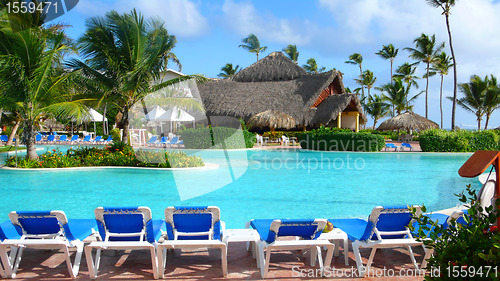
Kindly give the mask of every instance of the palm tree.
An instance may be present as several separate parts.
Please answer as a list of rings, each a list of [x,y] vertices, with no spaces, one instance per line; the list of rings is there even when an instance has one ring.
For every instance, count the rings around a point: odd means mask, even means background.
[[[240,69],[239,70],[239,65],[235,65],[237,66],[233,68],[233,64],[232,63],[228,63],[223,67],[222,66],[221,71],[218,75],[218,77],[227,78],[228,78],[232,76],[237,73]]]
[[[255,53],[257,57],[257,62],[259,59],[259,53],[264,52],[267,50],[267,46],[263,46],[261,47],[260,43],[256,35],[252,34],[249,34],[249,36],[241,40],[244,44],[238,46],[245,49],[249,52],[251,53]]]
[[[440,74],[441,78],[440,91],[440,107],[441,121],[440,126],[441,124],[441,129],[443,129],[443,100],[442,102],[443,88],[444,76],[447,75],[449,70],[453,65],[449,56],[444,52],[443,52],[436,57],[436,61],[434,61],[431,70],[433,72]]]
[[[397,68],[393,78],[400,78],[403,82],[407,84],[408,87],[415,86],[416,89],[420,88],[416,80],[421,78],[417,77],[419,76],[414,75],[416,71],[418,62],[410,64],[411,63],[405,63]]]
[[[374,75],[374,73],[369,70],[365,70],[367,71],[364,71],[360,79],[355,79],[356,83],[358,83],[362,88],[365,87],[367,88],[368,92],[367,98],[368,97],[370,96],[370,91],[377,79]]]
[[[444,47],[444,42],[438,45],[436,43],[435,35],[429,36],[425,34],[421,34],[421,36],[415,39],[414,42],[416,44],[416,48],[406,48],[404,49],[410,52],[410,57],[423,62],[426,63],[426,80],[425,101],[425,105],[426,109],[425,113],[425,117],[428,118],[428,92],[429,78],[430,66],[436,59],[436,57],[441,51]]]
[[[297,51],[297,47],[298,46],[289,44],[286,48],[283,49],[283,50],[285,53],[293,62],[298,63],[299,52]]]
[[[371,96],[369,94],[368,99],[364,106],[364,109],[366,113],[373,117],[374,121],[374,125],[373,126],[375,130],[377,122],[380,118],[382,118],[388,115],[391,111],[391,105],[386,103],[385,102],[383,97],[379,95],[375,94]]]
[[[355,54],[350,55],[348,61],[345,61],[345,63],[349,64],[358,65],[360,70],[360,76],[361,78],[363,74],[362,65],[363,58],[361,54],[357,53],[353,53]],[[364,97],[364,90],[362,87],[362,97]]]
[[[83,80],[87,80],[87,84],[93,84],[93,88],[103,88],[102,92],[106,97],[107,102],[112,102],[118,108],[122,117],[121,124],[123,131],[123,139],[128,142],[129,126],[130,121],[129,110],[139,102],[143,102],[145,97],[178,82],[193,78],[202,79],[198,76],[186,76],[158,83],[161,79],[161,72],[166,69],[169,60],[177,61],[171,51],[175,47],[176,39],[174,35],[169,35],[162,21],[154,19],[145,21],[142,15],[134,9],[130,13],[120,14],[115,11],[108,12],[104,17],[95,17],[87,20],[87,30],[79,42],[81,55],[87,59],[83,62],[74,58],[67,65],[74,69],[80,69],[84,75]],[[172,98],[168,103],[174,103],[183,107],[199,107],[189,99]]]
[[[37,156],[35,145],[35,131],[41,120],[49,116],[57,117],[70,116],[80,118],[85,109],[84,100],[73,100],[69,90],[71,85],[70,79],[74,74],[69,73],[61,68],[63,56],[68,53],[69,48],[63,43],[66,38],[63,32],[48,31],[39,27],[26,28],[16,32],[13,31],[7,21],[0,21],[0,40],[2,47],[2,58],[0,62],[0,89],[2,89],[2,99],[0,99],[0,108],[10,108],[22,119],[23,133],[27,149],[27,157],[34,160]]]
[[[458,105],[459,105],[466,110],[471,112],[476,115],[478,123],[478,130],[481,130],[481,122],[483,117],[486,112],[486,109],[484,105],[484,101],[486,96],[486,93],[489,89],[489,82],[487,76],[483,81],[478,75],[472,75],[469,83],[462,83],[458,85],[459,89],[465,96],[457,100]],[[448,97],[448,99],[452,100],[452,97]]]
[[[486,121],[484,129],[486,130],[488,127],[489,120],[492,114],[496,109],[500,108],[500,89],[496,78],[492,74],[489,78],[489,80],[487,76],[485,79],[488,83],[488,89],[484,98],[484,104],[486,117]]]
[[[392,115],[395,116],[400,114],[404,111],[412,110],[413,106],[412,104],[415,100],[422,92],[421,92],[410,99],[408,99],[409,92],[410,86],[405,87],[401,79],[395,76],[393,83],[388,83],[383,85],[378,89],[383,92],[383,99],[391,105],[393,110]]]
[[[456,65],[457,65],[452,42],[452,37],[449,20],[450,13],[451,7],[455,6],[456,0],[426,0],[429,5],[433,7],[440,8],[443,10],[443,14],[445,15],[445,19],[448,33],[451,56],[453,61],[454,75],[454,90],[452,108],[452,116],[451,125],[453,131],[455,128],[456,104],[457,102],[457,72]]]
[[[307,64],[306,64],[302,66],[306,71],[306,72],[311,73],[318,73],[323,72],[325,71],[325,67],[318,68],[318,66],[316,60],[313,58],[311,58],[307,60]]]
[[[393,63],[398,53],[399,49],[395,48],[392,43],[388,45],[383,45],[382,49],[377,52],[376,54],[383,58],[383,59],[390,60],[391,66],[391,72],[390,80],[392,84],[393,74]]]

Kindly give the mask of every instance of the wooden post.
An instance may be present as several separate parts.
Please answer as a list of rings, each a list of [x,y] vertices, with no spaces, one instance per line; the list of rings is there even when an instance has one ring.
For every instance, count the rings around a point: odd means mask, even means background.
[[[341,122],[342,116],[342,112],[339,112],[337,120],[337,127],[340,128],[341,128]]]
[[[359,124],[360,126],[359,118],[360,114],[359,116],[359,112],[356,112],[356,127],[355,132],[359,132]]]

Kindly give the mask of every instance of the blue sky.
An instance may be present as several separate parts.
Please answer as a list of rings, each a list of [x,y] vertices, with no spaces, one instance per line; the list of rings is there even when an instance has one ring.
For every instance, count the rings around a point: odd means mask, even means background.
[[[262,45],[269,46],[263,57],[273,51],[280,51],[289,44],[296,44],[300,53],[298,64],[302,65],[311,57],[315,58],[319,66],[324,66],[328,69],[335,68],[344,73],[344,84],[352,89],[356,88],[353,79],[359,75],[359,68],[344,63],[350,54],[357,52],[364,56],[363,68],[372,70],[377,78],[376,87],[389,82],[390,63],[374,55],[382,46],[391,43],[401,50],[395,61],[395,67],[405,62],[412,62],[403,47],[412,47],[412,41],[422,33],[435,34],[439,42],[446,42],[445,50],[449,53],[445,22],[440,10],[428,6],[424,0],[310,0],[306,1],[294,0],[251,1],[242,0],[80,0],[79,4],[67,14],[56,20],[72,25],[66,32],[73,38],[79,38],[85,31],[85,19],[94,16],[101,16],[113,9],[123,13],[135,8],[148,17],[158,17],[164,20],[170,33],[176,35],[178,43],[174,51],[183,65],[182,72],[188,74],[200,73],[210,77],[216,77],[222,66],[229,62],[245,68],[255,62],[255,56],[238,47],[242,39],[250,33],[256,33]],[[459,83],[467,82],[472,74],[483,76],[492,74],[500,78],[500,4],[498,0],[460,0],[452,10],[451,23],[458,68]],[[433,77],[430,82],[429,97],[429,117],[439,123],[439,77]],[[476,120],[473,114],[460,109],[457,113],[457,124],[476,125]],[[444,103],[445,113],[445,127],[450,128],[451,104],[447,99]],[[450,75],[445,78],[444,96],[451,96],[453,92],[452,79]],[[425,115],[424,95],[417,100],[414,110],[417,114]],[[496,111],[490,122],[490,127],[500,126],[500,110]],[[420,88],[413,93],[425,89],[425,79],[419,80]],[[421,63],[418,69],[418,75],[422,75],[426,67]]]

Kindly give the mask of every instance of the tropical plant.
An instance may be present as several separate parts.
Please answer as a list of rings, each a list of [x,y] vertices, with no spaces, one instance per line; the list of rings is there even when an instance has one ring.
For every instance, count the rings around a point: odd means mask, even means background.
[[[378,120],[388,115],[391,111],[391,105],[386,103],[383,96],[382,96],[376,94],[369,96],[368,95],[367,101],[364,105],[364,109],[366,113],[373,117],[374,121],[373,129],[374,128],[375,129]]]
[[[455,5],[457,0],[426,0],[429,5],[436,8],[441,8],[445,17],[446,24],[448,33],[449,44],[453,63],[454,85],[454,91],[452,105],[452,114],[451,127],[453,131],[455,128],[456,104],[457,102],[457,72],[456,65],[457,65],[453,47],[451,30],[450,27],[449,19],[451,7]]]
[[[297,47],[298,46],[289,44],[286,48],[283,49],[283,50],[285,53],[293,62],[298,63],[299,52],[297,51]]]
[[[134,9],[130,13],[120,14],[115,11],[108,12],[104,17],[95,17],[87,20],[87,30],[79,42],[80,51],[85,60],[72,59],[67,65],[73,69],[82,70],[82,83],[91,92],[100,87],[108,103],[112,102],[119,108],[124,141],[128,141],[130,119],[129,110],[148,95],[154,93],[178,82],[194,78],[204,80],[201,76],[196,75],[190,76],[185,76],[158,83],[161,79],[161,72],[166,69],[169,60],[179,63],[172,51],[176,43],[176,38],[168,33],[163,22],[156,19],[145,20],[143,16]],[[189,108],[201,108],[199,104],[191,99],[170,97],[168,104]]]
[[[407,62],[397,68],[393,78],[399,78],[409,87],[415,86],[416,89],[420,88],[416,80],[421,78],[415,75],[415,74],[417,67],[415,66],[419,63],[413,63],[411,64]]]
[[[483,117],[486,112],[486,109],[484,105],[484,101],[486,96],[486,92],[489,90],[489,86],[490,82],[487,76],[483,81],[478,75],[473,75],[468,83],[462,83],[458,85],[459,91],[463,93],[465,96],[457,100],[458,105],[459,105],[466,110],[472,113],[476,116],[478,123],[478,130],[481,130],[481,122]],[[448,97],[448,99],[452,100],[452,97]]]
[[[355,54],[350,55],[348,61],[345,61],[345,63],[349,64],[358,65],[360,70],[360,76],[361,78],[363,74],[362,65],[363,58],[361,54],[357,53],[353,53]],[[362,93],[362,97],[364,97],[364,91],[363,86],[361,89]]]
[[[267,46],[262,46],[261,48],[260,42],[257,37],[257,36],[252,33],[253,34],[249,34],[249,36],[241,40],[244,44],[238,46],[245,49],[249,52],[251,53],[255,53],[257,58],[257,62],[259,59],[259,55],[261,52],[265,52],[267,50]]]
[[[492,75],[491,75],[488,81],[489,83],[489,87],[486,93],[486,95],[484,99],[484,104],[485,108],[486,120],[484,129],[487,130],[489,121],[492,114],[496,109],[500,108],[500,87],[498,83],[496,78]]]
[[[399,49],[395,48],[392,43],[388,45],[383,45],[382,49],[377,52],[376,54],[383,58],[383,59],[390,60],[391,67],[390,74],[391,72],[390,80],[392,84],[393,76],[393,63],[398,53]]]
[[[8,20],[2,19],[0,23],[0,89],[2,89],[2,99],[0,99],[0,108],[9,108],[16,112],[23,123],[23,135],[27,149],[27,158],[32,159],[37,158],[35,143],[35,131],[40,121],[48,116],[58,117],[63,116],[71,116],[80,117],[85,107],[82,99],[74,100],[70,93],[70,79],[72,75],[61,67],[63,57],[71,50],[65,43],[67,38],[62,31],[50,30],[35,26],[31,22],[19,22],[20,25],[13,29]],[[20,26],[26,23],[26,27]]]
[[[436,58],[439,53],[444,47],[444,42],[436,46],[436,40],[435,35],[429,36],[425,34],[421,34],[421,36],[417,38],[413,41],[417,48],[406,48],[404,49],[410,52],[410,57],[417,60],[424,62],[426,65],[426,79],[425,102],[425,106],[426,108],[425,113],[425,117],[428,118],[428,95],[429,77],[430,67],[432,63],[436,61]]]
[[[412,103],[416,100],[416,99],[422,92],[409,99],[408,98],[410,87],[408,86],[405,87],[401,79],[396,77],[395,77],[392,83],[388,83],[383,85],[378,89],[383,92],[383,100],[387,101],[392,107],[393,112],[393,116],[401,114],[404,111],[411,111],[413,107]]]
[[[306,72],[311,73],[318,73],[323,72],[325,71],[325,67],[318,68],[318,66],[316,60],[313,58],[311,58],[307,60],[307,64],[306,64],[302,66],[306,71]]]
[[[442,130],[443,128],[443,103],[442,99],[443,93],[443,88],[444,76],[447,75],[449,70],[453,65],[449,56],[444,52],[443,52],[437,56],[435,62],[434,60],[433,65],[430,73],[437,73],[439,74],[441,78],[440,91],[440,110],[441,120],[440,124]]]
[[[240,69],[239,65],[235,65],[237,66],[233,68],[233,64],[232,63],[227,63],[223,68],[222,66],[221,71],[218,75],[218,77],[227,78],[228,78],[232,76],[237,73]]]
[[[355,79],[356,83],[358,83],[362,88],[365,87],[367,88],[367,97],[371,96],[370,95],[370,91],[377,79],[372,71],[368,70],[365,70],[360,78],[361,79]]]

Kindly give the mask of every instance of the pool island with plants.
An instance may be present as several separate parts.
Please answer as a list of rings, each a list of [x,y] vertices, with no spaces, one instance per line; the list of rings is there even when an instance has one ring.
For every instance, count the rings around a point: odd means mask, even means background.
[[[164,151],[139,149],[134,151],[132,147],[123,142],[117,141],[103,148],[95,147],[86,147],[70,148],[66,152],[62,152],[58,149],[53,149],[41,155],[35,159],[30,159],[26,157],[17,156],[17,168],[60,168],[83,167],[109,166],[138,167],[163,168],[185,168],[200,167],[204,166],[204,162],[200,156],[192,156],[180,151]],[[16,167],[16,156],[6,159],[6,166],[11,167]]]

